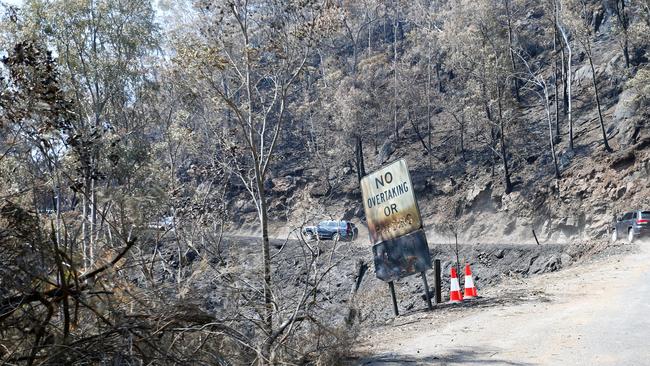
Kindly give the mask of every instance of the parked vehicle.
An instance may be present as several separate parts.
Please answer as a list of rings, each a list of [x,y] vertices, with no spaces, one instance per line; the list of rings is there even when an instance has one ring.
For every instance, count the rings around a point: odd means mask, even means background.
[[[162,231],[174,231],[174,227],[175,225],[173,216],[166,216],[154,222],[149,223],[148,226],[150,229],[154,229]]]
[[[616,220],[612,228],[612,241],[616,241],[621,238],[626,237],[631,244],[635,239],[641,237],[650,237],[650,210],[637,211],[628,212],[621,216],[616,218]]]
[[[303,228],[303,235],[307,241],[316,239],[323,240],[330,239],[335,241],[342,240],[354,240],[358,234],[358,230],[354,224],[348,221],[340,220],[338,221],[321,221],[317,226],[308,226]]]

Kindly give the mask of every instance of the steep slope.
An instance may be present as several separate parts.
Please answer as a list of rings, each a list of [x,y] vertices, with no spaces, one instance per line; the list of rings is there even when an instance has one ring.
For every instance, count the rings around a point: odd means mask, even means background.
[[[592,50],[606,131],[613,153],[604,152],[589,62],[576,43],[574,47],[577,54],[573,62],[573,91],[574,151],[569,150],[569,129],[565,107],[559,106],[560,135],[554,137],[561,178],[555,179],[549,145],[547,115],[535,88],[522,89],[522,99],[505,130],[513,192],[506,195],[498,156],[494,157],[479,141],[466,138],[463,154],[459,149],[459,138],[452,115],[436,104],[434,113],[432,157],[428,155],[421,128],[404,119],[397,142],[391,135],[385,136],[376,151],[367,145],[364,154],[366,171],[374,170],[387,161],[406,158],[431,242],[448,242],[450,233],[440,229],[440,223],[457,222],[461,241],[469,243],[507,242],[534,243],[533,229],[540,242],[559,243],[581,238],[605,238],[614,215],[629,209],[650,206],[650,131],[646,121],[650,113],[649,91],[650,70],[644,48],[637,50],[635,65],[627,69],[616,34],[615,16],[601,5],[594,13],[602,12]],[[279,158],[267,188],[272,193],[271,206],[276,235],[282,236],[295,227],[323,219],[352,219],[363,227],[364,218],[355,166],[349,159],[345,160],[346,147],[339,143],[328,144],[323,162],[304,152],[304,146],[295,138],[286,138],[280,147]],[[244,232],[255,232],[255,211],[243,191],[231,205],[239,220],[232,228]],[[551,79],[553,51],[546,45],[532,45],[528,48],[543,47],[532,60],[543,66],[540,73]],[[532,38],[542,32],[533,21],[543,16],[532,11],[522,22],[522,37]],[[344,136],[349,131],[331,131]],[[548,100],[553,103],[553,88]]]

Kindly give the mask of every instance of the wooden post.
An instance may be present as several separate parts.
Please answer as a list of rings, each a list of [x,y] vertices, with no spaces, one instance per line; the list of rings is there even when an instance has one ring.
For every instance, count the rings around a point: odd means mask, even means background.
[[[435,259],[434,262],[434,276],[435,296],[435,300],[436,304],[440,304],[442,302],[441,293],[441,263],[439,259]]]
[[[426,271],[422,271],[424,272],[421,272],[422,277],[424,286],[425,296],[427,304],[428,309],[430,310],[434,309],[433,308],[430,295],[429,288],[426,276]]]
[[[399,312],[397,303],[396,296],[395,292],[394,285],[393,281],[389,281],[391,282],[388,282],[391,295],[392,298],[393,308],[395,316],[399,316]]]

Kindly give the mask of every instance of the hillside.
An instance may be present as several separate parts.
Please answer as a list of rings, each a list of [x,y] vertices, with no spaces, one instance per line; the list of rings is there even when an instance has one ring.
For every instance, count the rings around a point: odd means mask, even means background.
[[[399,119],[400,137],[396,142],[393,136],[379,138],[375,150],[368,145],[364,151],[365,170],[371,171],[392,160],[407,158],[430,239],[434,242],[445,242],[450,236],[437,229],[437,224],[452,220],[461,222],[462,241],[469,243],[535,243],[531,230],[535,230],[541,242],[564,243],[577,239],[608,239],[608,225],[616,215],[628,210],[649,205],[649,167],[650,127],[646,124],[649,112],[648,87],[649,70],[644,45],[637,51],[639,64],[627,69],[614,32],[616,18],[602,5],[596,10],[604,13],[593,43],[593,56],[607,138],[614,152],[603,151],[589,63],[582,51],[572,65],[574,146],[570,149],[566,106],[558,105],[560,135],[553,135],[561,178],[555,180],[549,142],[546,112],[535,89],[522,92],[522,101],[516,106],[506,130],[513,192],[506,195],[498,156],[491,162],[491,152],[471,140],[464,142],[464,152],[460,154],[457,122],[446,109],[448,103],[436,100],[454,96],[453,90],[442,93],[433,101],[432,152],[430,157],[425,143],[421,140],[425,126],[418,127],[408,120]],[[315,166],[315,157],[298,144],[290,143],[294,136],[287,136],[278,147],[279,162],[267,184],[273,195],[272,220],[278,236],[282,236],[294,228],[323,219],[351,219],[363,226],[365,221],[354,161],[344,156],[350,153],[344,144],[326,144],[325,160],[329,173]],[[230,205],[238,220],[231,228],[236,231],[256,233],[256,216],[243,191]],[[539,73],[552,79],[552,50],[541,50],[531,62],[542,65]],[[536,13],[535,9],[519,24],[522,34],[539,33],[534,21],[547,15]],[[350,138],[348,129],[331,131],[336,140]],[[549,101],[551,113],[555,113],[554,92],[550,87]],[[359,60],[360,66],[379,56],[374,54]],[[369,136],[365,144],[374,143]],[[544,44],[529,46],[543,48]]]
[[[328,0],[122,0],[0,0],[0,365],[333,365],[357,359],[359,347],[375,330],[410,321],[421,322],[513,304],[505,299],[508,285],[517,282],[524,293],[514,302],[545,297],[539,287],[558,270],[577,272],[583,265],[635,252],[636,247],[623,240],[611,240],[611,224],[622,212],[650,207],[650,9],[647,1],[589,0],[332,1]],[[402,157],[407,162],[424,224],[431,258],[441,260],[443,297],[447,300],[450,270],[470,263],[484,298],[465,306],[439,304],[430,312],[423,312],[425,284],[421,273],[396,280],[397,306],[405,318],[394,318],[386,283],[376,277],[359,182],[367,174]],[[356,240],[306,240],[301,229],[324,220],[351,220],[360,231]],[[405,262],[411,274],[426,254],[424,247]],[[381,247],[384,266],[396,262]]]

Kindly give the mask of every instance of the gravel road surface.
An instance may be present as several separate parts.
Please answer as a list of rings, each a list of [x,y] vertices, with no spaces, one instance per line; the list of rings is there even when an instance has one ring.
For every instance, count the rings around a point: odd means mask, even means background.
[[[351,360],[351,364],[370,365],[608,365],[650,365],[650,243],[640,243],[638,249],[631,254],[609,256],[564,270],[502,284],[490,289],[478,289],[483,298],[457,306],[444,305],[432,312],[423,312],[391,320],[385,325],[362,335],[362,344],[358,351],[359,357]]]

